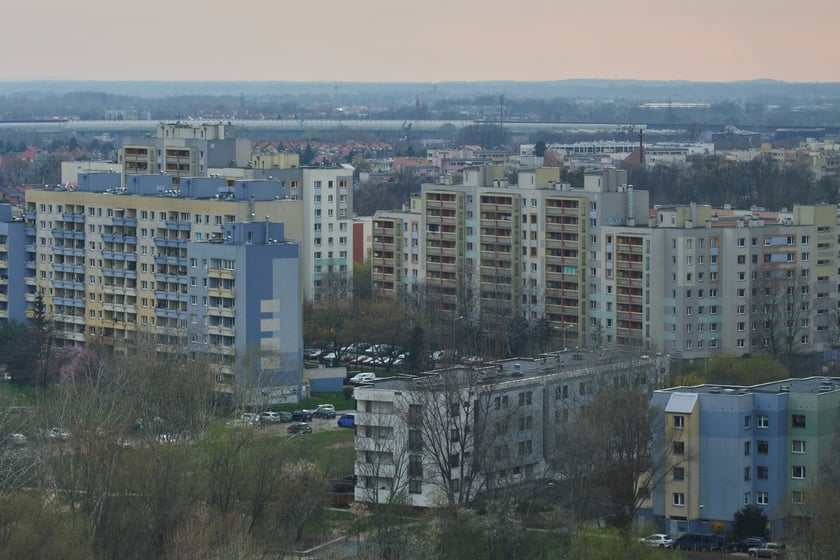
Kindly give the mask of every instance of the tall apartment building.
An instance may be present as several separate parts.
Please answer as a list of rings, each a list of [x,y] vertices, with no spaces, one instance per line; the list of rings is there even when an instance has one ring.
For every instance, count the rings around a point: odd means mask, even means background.
[[[118,154],[117,162],[121,165],[125,176],[163,173],[171,176],[176,187],[182,177],[199,177],[208,175],[208,168],[247,167],[251,160],[251,140],[236,137],[234,126],[222,124],[195,124],[178,122],[176,123],[160,123],[152,137],[134,138],[126,138]]]
[[[7,320],[12,320],[21,322],[25,320],[26,303],[25,299],[27,274],[31,274],[35,271],[27,267],[25,240],[25,224],[21,217],[14,215],[14,209],[11,204],[0,204],[0,321]]]
[[[235,292],[199,294],[196,289],[233,289],[231,285],[214,286],[215,281],[232,280],[230,271],[222,271],[205,286],[198,273],[199,254],[230,249],[226,245],[203,248],[205,243],[227,242],[226,225],[238,223],[282,223],[282,239],[272,237],[263,243],[280,252],[280,241],[303,237],[302,203],[284,195],[279,181],[242,181],[230,186],[221,178],[187,178],[175,192],[167,175],[131,176],[125,188],[120,187],[116,174],[80,175],[79,190],[37,189],[28,191],[25,213],[26,267],[36,273],[26,279],[26,301],[31,304],[41,294],[46,312],[55,323],[56,335],[66,344],[100,343],[118,347],[143,335],[152,335],[160,351],[185,352],[189,342],[203,342],[205,333],[229,357],[255,340],[252,328],[242,329],[263,312],[251,305],[239,306],[238,299],[247,296],[249,288],[260,294],[260,274],[243,274]],[[235,322],[212,318],[198,311],[211,303],[222,310],[224,319],[236,319],[236,332],[201,332],[197,318],[207,318],[205,327],[233,329]],[[248,260],[249,270],[263,265],[265,277],[299,287],[267,260],[261,263],[251,250]],[[299,323],[300,296],[291,301],[283,301],[284,315],[294,324]],[[300,277],[300,254],[284,262]],[[295,341],[300,336],[289,330],[284,335]],[[250,244],[262,243],[252,232]]]
[[[378,298],[394,298],[405,299],[417,296],[416,288],[422,281],[423,262],[421,257],[422,227],[422,215],[416,210],[419,206],[419,197],[412,198],[412,210],[403,212],[393,211],[377,211],[371,222],[371,270],[373,295]]]
[[[279,181],[285,193],[288,188],[288,196],[302,205],[302,219],[305,227],[299,239],[303,256],[303,294],[306,299],[316,299],[325,294],[344,296],[352,295],[353,249],[353,167],[345,164],[320,167],[305,167],[293,169],[271,169],[273,181]]]
[[[563,331],[563,338],[576,345],[592,343],[601,335],[597,324],[590,322],[590,294],[597,293],[599,264],[602,259],[600,231],[603,226],[633,224],[647,221],[648,192],[636,191],[626,185],[626,172],[614,170],[587,176],[583,188],[573,189],[560,183],[559,169],[544,168],[519,173],[519,185],[509,185],[503,176],[502,168],[488,167],[465,169],[463,185],[422,185],[420,209],[424,222],[421,259],[425,262],[424,285],[427,300],[443,318],[465,317],[472,322],[498,326],[512,317],[521,316],[531,323],[544,318],[555,328]]]
[[[440,505],[443,492],[453,493],[457,503],[468,502],[481,492],[550,476],[565,423],[596,394],[596,387],[633,383],[643,387],[657,387],[667,374],[668,361],[665,357],[624,356],[612,361],[602,361],[598,353],[584,353],[573,359],[573,353],[558,353],[543,360],[521,359],[503,360],[482,368],[459,367],[429,372],[423,376],[386,378],[356,389],[355,442],[356,501],[389,504],[396,495],[406,495],[413,507],[433,507]]]
[[[392,220],[379,220],[383,229],[373,291],[382,297],[392,297],[392,286],[419,290],[445,324],[460,317],[491,331],[510,317],[548,321],[564,345],[639,347],[687,360],[706,359],[718,353],[738,355],[763,349],[778,354],[821,351],[837,339],[837,230],[836,205],[796,205],[792,212],[734,213],[692,203],[648,209],[648,193],[626,184],[626,173],[615,170],[586,174],[583,188],[570,188],[549,170],[520,171],[518,185],[508,185],[499,168],[484,167],[465,170],[463,185],[423,185],[414,213],[420,217],[419,280],[408,287],[405,277],[406,267],[398,268]],[[403,214],[403,224],[417,216]],[[410,255],[402,248],[403,261]]]
[[[747,387],[717,387],[705,385],[655,391],[651,402],[664,411],[665,421],[655,438],[666,459],[666,472],[660,474],[663,482],[654,490],[648,510],[664,532],[675,534],[686,532],[708,532],[709,524],[714,521],[731,522],[735,512],[747,505],[760,506],[771,521],[771,531],[778,526],[784,516],[785,503],[803,504],[805,488],[819,482],[820,465],[832,451],[837,416],[840,411],[840,378],[812,378],[794,379]]]

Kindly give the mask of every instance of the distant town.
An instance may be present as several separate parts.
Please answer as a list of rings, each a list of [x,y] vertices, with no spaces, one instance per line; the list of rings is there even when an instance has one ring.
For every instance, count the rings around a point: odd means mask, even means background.
[[[23,537],[7,550],[51,557],[55,550],[72,550],[75,557],[186,557],[187,535],[200,532],[201,557],[322,558],[572,558],[634,550],[614,557],[661,558],[670,547],[805,559],[830,557],[835,537],[822,526],[836,510],[837,415],[840,411],[840,87],[778,84],[661,84],[668,97],[652,95],[650,83],[587,84],[625,95],[562,96],[574,84],[556,83],[553,97],[549,85],[492,84],[500,93],[478,95],[471,85],[357,87],[347,83],[296,91],[145,97],[138,93],[61,90],[56,83],[31,98],[19,85],[5,83],[0,103],[0,362],[6,379],[0,423],[0,462],[5,493],[33,533],[45,491],[66,509],[51,510],[48,525],[65,536],[28,549]],[[469,540],[443,527],[447,521],[473,535]],[[419,542],[418,526],[434,536]]]

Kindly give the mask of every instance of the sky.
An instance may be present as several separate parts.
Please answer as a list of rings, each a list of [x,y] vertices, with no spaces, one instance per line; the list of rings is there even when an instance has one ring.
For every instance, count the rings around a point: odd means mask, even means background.
[[[729,81],[768,78],[794,82],[840,82],[840,32],[840,3],[836,0],[631,0],[531,0],[524,2],[496,0],[355,0],[351,1],[227,0],[1,0],[0,5],[0,81],[44,79],[101,80],[153,80],[427,82],[505,80],[544,81],[579,78],[708,81]]]

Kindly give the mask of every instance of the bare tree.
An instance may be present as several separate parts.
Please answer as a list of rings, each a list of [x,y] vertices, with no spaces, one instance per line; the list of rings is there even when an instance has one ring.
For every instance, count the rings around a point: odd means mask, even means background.
[[[471,504],[478,494],[487,487],[488,475],[504,468],[511,456],[513,432],[507,429],[516,417],[519,409],[518,393],[520,389],[501,390],[495,375],[495,368],[474,369],[461,368],[419,379],[404,412],[410,435],[414,430],[414,438],[422,448],[410,466],[409,476],[416,476],[436,486],[442,503],[451,507]]]
[[[751,306],[759,322],[757,331],[761,339],[761,344],[775,359],[788,358],[801,349],[801,337],[810,315],[809,309],[811,300],[808,284],[795,268],[768,267],[760,271],[761,277],[753,291],[751,302]]]

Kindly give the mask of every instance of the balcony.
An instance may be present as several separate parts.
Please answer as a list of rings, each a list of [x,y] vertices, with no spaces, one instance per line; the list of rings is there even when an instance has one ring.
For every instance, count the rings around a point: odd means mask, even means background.
[[[191,223],[188,221],[178,221],[168,220],[164,222],[167,229],[181,231],[191,231]]]
[[[174,248],[182,248],[186,247],[186,240],[170,238],[155,237],[154,240],[155,245],[159,247]]]
[[[137,218],[119,217],[114,217],[112,220],[113,225],[116,226],[132,227],[132,228],[137,226]]]
[[[64,222],[77,223],[85,223],[85,215],[82,213],[66,213],[66,212],[62,214],[62,218]]]

